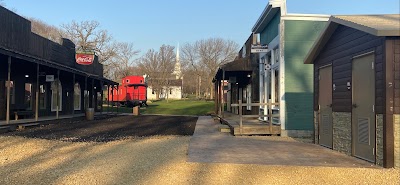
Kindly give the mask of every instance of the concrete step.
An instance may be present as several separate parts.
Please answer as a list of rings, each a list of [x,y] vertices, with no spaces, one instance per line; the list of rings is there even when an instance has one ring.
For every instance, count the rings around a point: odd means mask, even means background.
[[[229,126],[227,125],[220,125],[219,127],[219,131],[225,133],[230,133],[231,131]]]

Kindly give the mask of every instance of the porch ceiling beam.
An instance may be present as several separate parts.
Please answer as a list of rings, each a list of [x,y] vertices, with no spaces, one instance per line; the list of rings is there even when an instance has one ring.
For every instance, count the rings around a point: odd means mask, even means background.
[[[101,80],[102,79],[108,82],[108,83],[117,84],[117,83],[99,76],[99,75],[92,74],[67,66],[51,61],[39,58],[25,54],[14,51],[13,51],[0,47],[0,54],[4,54],[4,55],[23,60],[29,62],[35,63],[39,63],[41,65],[69,72],[77,74],[84,76],[90,76],[97,79]]]

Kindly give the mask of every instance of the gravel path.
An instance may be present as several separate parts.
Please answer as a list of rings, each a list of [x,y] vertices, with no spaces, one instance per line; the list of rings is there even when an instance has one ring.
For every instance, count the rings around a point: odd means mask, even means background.
[[[0,184],[126,184],[396,184],[400,184],[400,171],[392,169],[346,168],[316,167],[281,166],[232,164],[187,163],[187,150],[190,138],[189,136],[158,136],[136,139],[129,139],[107,142],[69,142],[19,137],[17,136],[0,136],[0,172],[1,176]]]

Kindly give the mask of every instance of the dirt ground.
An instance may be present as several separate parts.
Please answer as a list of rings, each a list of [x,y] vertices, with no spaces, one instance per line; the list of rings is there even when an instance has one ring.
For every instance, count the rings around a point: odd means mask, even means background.
[[[193,135],[197,119],[197,117],[175,116],[149,116],[145,115],[137,116],[123,116],[113,117],[103,115],[105,116],[97,116],[95,120],[89,121],[85,120],[83,117],[79,118],[58,120],[42,122],[40,126],[25,129],[7,133],[6,136],[20,136],[30,138],[37,138],[55,140],[78,142],[88,142],[92,141],[97,142],[105,142],[134,137],[160,136],[163,135]]]
[[[118,184],[392,184],[396,185],[400,184],[400,170],[376,168],[356,168],[289,166],[282,166],[243,164],[206,163],[195,163],[187,162],[187,153],[196,118],[190,117],[172,117],[141,116],[139,117],[124,117],[108,118],[84,123],[77,120],[31,129],[0,135],[0,184],[103,184],[107,185]],[[110,136],[115,136],[115,140]]]

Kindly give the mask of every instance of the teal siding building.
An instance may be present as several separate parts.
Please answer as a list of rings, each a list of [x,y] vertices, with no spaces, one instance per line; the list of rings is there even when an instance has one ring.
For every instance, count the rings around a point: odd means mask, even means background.
[[[259,59],[260,81],[260,102],[279,103],[279,106],[274,107],[272,111],[280,114],[279,120],[271,120],[275,124],[281,125],[281,132],[283,136],[301,137],[308,136],[312,136],[313,132],[313,67],[303,64],[304,59],[314,42],[325,27],[329,17],[328,15],[290,14],[286,13],[286,1],[270,1],[251,31],[255,34],[259,34],[259,41],[261,45],[267,45],[269,50],[265,53],[259,53]],[[260,106],[260,114],[266,114],[266,107]]]

